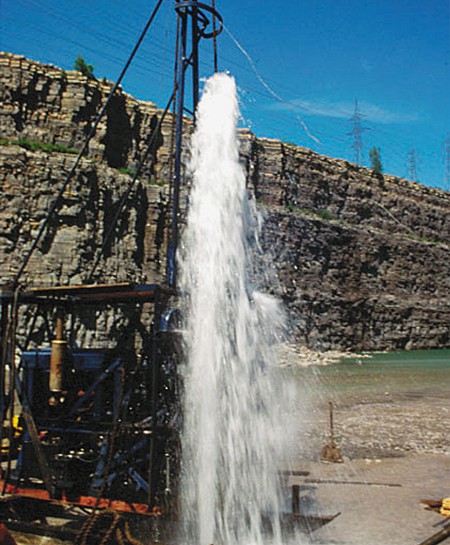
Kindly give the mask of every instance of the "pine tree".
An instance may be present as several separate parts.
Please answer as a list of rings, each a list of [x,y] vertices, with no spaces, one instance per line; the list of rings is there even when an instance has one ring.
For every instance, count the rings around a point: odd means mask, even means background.
[[[80,72],[84,75],[89,78],[93,77],[94,68],[92,64],[87,64],[85,60],[81,54],[79,54],[76,59],[74,65],[74,69]]]
[[[381,175],[383,170],[381,159],[380,149],[376,147],[374,147],[370,150],[369,155],[370,159],[371,167],[376,174]]]

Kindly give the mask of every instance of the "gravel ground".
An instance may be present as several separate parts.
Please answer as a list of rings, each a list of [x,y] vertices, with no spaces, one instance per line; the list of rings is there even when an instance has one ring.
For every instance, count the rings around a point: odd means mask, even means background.
[[[381,458],[402,456],[408,454],[437,454],[450,455],[450,399],[442,397],[422,397],[415,399],[399,399],[337,407],[333,409],[335,439],[345,457],[349,459]],[[298,440],[298,455],[311,460],[316,459],[322,445],[330,440],[329,406],[323,403],[322,407],[317,407],[303,424],[304,428]]]
[[[450,399],[443,396],[388,396],[365,403],[337,402],[334,408],[334,432],[336,443],[342,453],[343,463],[320,463],[321,447],[330,441],[329,407],[327,402],[318,402],[309,409],[307,422],[302,424],[291,457],[291,468],[311,472],[306,478],[290,477],[290,484],[299,484],[301,488],[301,507],[304,513],[334,514],[341,513],[335,520],[313,533],[310,539],[298,538],[296,543],[310,543],[324,545],[417,545],[440,530],[443,524],[450,521],[436,513],[426,510],[420,500],[450,497]]]

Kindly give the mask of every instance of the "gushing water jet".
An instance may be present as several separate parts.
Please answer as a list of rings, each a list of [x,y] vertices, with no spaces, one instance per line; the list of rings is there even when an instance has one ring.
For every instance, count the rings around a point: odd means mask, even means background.
[[[185,383],[183,451],[182,507],[190,539],[197,544],[261,544],[265,539],[262,518],[268,519],[275,540],[279,542],[281,494],[276,470],[283,451],[283,441],[277,432],[280,419],[278,410],[279,382],[273,366],[277,359],[277,344],[282,334],[284,323],[283,315],[276,300],[255,290],[251,284],[252,270],[251,247],[256,235],[251,232],[252,220],[243,170],[239,162],[239,142],[237,137],[238,103],[234,78],[224,74],[215,74],[206,83],[197,112],[197,125],[192,141],[190,169],[192,180],[189,211],[180,254],[180,290],[186,294],[186,319],[184,336],[187,364]]]

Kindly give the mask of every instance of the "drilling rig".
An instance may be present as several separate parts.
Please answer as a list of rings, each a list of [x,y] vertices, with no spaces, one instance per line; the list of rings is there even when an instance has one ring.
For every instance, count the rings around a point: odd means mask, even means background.
[[[199,44],[202,39],[216,39],[222,28],[222,19],[213,4],[176,0],[177,32],[173,92],[162,117],[172,108],[174,121],[173,172],[170,181],[170,221],[164,227],[167,239],[165,280],[159,284],[85,282],[81,285],[24,286],[21,280],[30,258],[45,233],[50,218],[57,213],[58,201],[69,183],[105,109],[104,105],[73,167],[49,211],[13,282],[2,287],[0,292],[1,312],[0,332],[2,347],[1,355],[0,392],[2,463],[0,514],[4,520],[11,519],[13,511],[23,520],[58,507],[78,506],[83,509],[113,509],[152,517],[176,511],[180,448],[181,413],[178,368],[182,359],[180,336],[180,313],[176,307],[177,287],[176,253],[179,239],[180,205],[180,188],[183,183],[182,160],[183,122],[189,112],[194,119],[199,95]],[[83,346],[76,338],[77,317],[90,312],[107,313],[116,308],[126,309],[130,318],[127,327],[127,341],[105,349]],[[27,339],[33,338],[34,320],[23,325],[22,309],[31,309],[48,323],[47,340],[40,346],[27,349],[27,343],[18,341],[18,330]],[[139,328],[142,312],[152,316],[151,329]],[[192,87],[192,111],[187,111],[185,98],[188,82]],[[108,98],[114,95],[123,73]],[[153,22],[156,9],[148,23]]]

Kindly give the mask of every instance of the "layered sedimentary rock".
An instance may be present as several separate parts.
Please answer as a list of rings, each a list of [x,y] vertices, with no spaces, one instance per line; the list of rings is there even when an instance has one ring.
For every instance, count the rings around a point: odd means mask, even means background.
[[[317,349],[388,349],[450,346],[450,286],[449,273],[450,194],[391,176],[380,176],[348,162],[324,157],[306,149],[256,137],[245,130],[241,135],[242,161],[247,171],[248,185],[265,220],[261,241],[272,258],[266,286],[285,301],[293,335],[301,342]],[[170,205],[170,160],[172,121],[170,114],[159,127],[161,112],[154,104],[138,101],[119,88],[97,129],[86,153],[24,275],[26,284],[75,284],[89,281],[161,281],[164,276],[164,260]],[[2,54],[0,84],[1,171],[0,236],[1,282],[11,279],[16,273],[75,158],[66,151],[80,149],[111,88],[111,82],[102,82],[9,54]],[[122,198],[130,187],[134,169],[142,162],[142,173],[132,188],[119,222],[107,237]],[[53,145],[50,151],[44,148],[24,149],[25,142],[39,142]],[[103,245],[105,250],[92,277],[90,269]]]
[[[72,283],[81,283],[101,277],[117,282],[142,279],[144,228],[141,210],[148,208],[147,196],[140,183],[124,208],[120,222],[115,227],[109,242],[105,238],[129,176],[84,158],[69,188],[64,192],[60,203],[51,217],[46,230],[26,269],[26,275],[28,283],[42,285]],[[2,281],[12,280],[22,263],[55,197],[61,177],[67,176],[73,162],[73,156],[39,151],[31,152],[15,145],[0,146],[0,159],[2,166],[0,213],[0,254],[2,258]],[[89,268],[93,266],[100,249],[106,243],[107,247],[101,263],[101,271],[93,271],[93,277],[89,279]]]
[[[160,179],[167,180],[169,146],[165,141],[171,139],[172,121],[170,114],[160,124],[161,112],[154,104],[135,100],[118,88],[89,143],[88,150],[63,194],[47,231],[24,274],[27,284],[76,283],[91,281],[141,281],[159,274],[163,257],[160,225],[167,213],[166,188]],[[2,193],[0,235],[0,256],[4,264],[2,282],[13,278],[66,178],[112,87],[111,82],[101,82],[74,71],[66,71],[9,54],[1,54],[0,128],[2,140],[0,148]],[[103,246],[102,259],[92,279],[88,273]],[[125,207],[116,226],[113,219],[128,191]],[[140,165],[140,176],[133,182],[135,170]]]
[[[350,163],[320,156],[306,149],[283,144],[278,141],[260,139],[247,142],[247,150],[254,189],[266,215],[265,242],[274,257],[280,282],[278,292],[287,304],[296,334],[310,346],[326,349],[337,347],[349,349],[386,349],[449,346],[450,302],[450,283],[449,272],[450,194],[391,176],[381,176]]]

